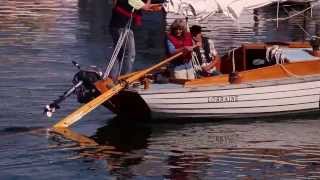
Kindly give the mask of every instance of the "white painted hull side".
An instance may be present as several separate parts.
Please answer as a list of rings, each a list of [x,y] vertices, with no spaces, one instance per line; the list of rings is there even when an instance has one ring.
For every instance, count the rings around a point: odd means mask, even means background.
[[[210,118],[211,117],[228,118],[251,117],[265,116],[285,114],[297,112],[314,111],[319,111],[320,85],[320,78],[315,78],[317,79],[312,78],[308,80],[304,79],[284,82],[285,81],[274,81],[266,83],[256,83],[236,85],[231,85],[215,87],[179,88],[157,89],[141,91],[138,92],[148,105],[151,111],[153,118],[186,118],[191,117],[195,118],[200,117]]]

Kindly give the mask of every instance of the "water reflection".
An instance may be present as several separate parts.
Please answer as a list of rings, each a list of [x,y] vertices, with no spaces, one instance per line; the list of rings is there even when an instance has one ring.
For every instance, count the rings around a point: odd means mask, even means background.
[[[114,147],[114,152],[118,152],[111,154],[106,158],[108,171],[113,175],[115,175],[120,178],[130,178],[136,175],[136,173],[131,167],[139,166],[144,160],[144,158],[147,153],[148,140],[151,134],[151,128],[147,126],[140,124],[130,123],[130,121],[121,121],[117,118],[111,120],[106,126],[99,128],[95,134],[92,138],[101,145],[105,145]]]
[[[246,124],[230,121],[217,123],[169,124],[134,124],[130,121],[122,122],[118,119],[114,119],[104,127],[99,128],[91,138],[100,145],[93,147],[83,147],[77,150],[79,158],[88,158],[97,161],[105,161],[107,170],[113,176],[121,178],[148,177],[157,177],[173,179],[202,179],[202,177],[223,179],[238,178],[260,178],[270,179],[289,178],[302,179],[307,177],[311,179],[320,178],[320,149],[318,137],[320,134],[318,121],[309,120],[305,124],[305,119],[279,122],[269,121],[251,121]]]
[[[97,131],[94,136],[91,137],[98,143],[101,144],[111,145],[115,147],[117,151],[124,152],[130,152],[137,149],[142,149],[147,147],[147,143],[148,143],[147,139],[150,137],[151,133],[151,128],[146,125],[133,123],[128,120],[129,121],[119,121],[118,117],[117,117],[108,122],[108,125],[105,126],[97,129]]]

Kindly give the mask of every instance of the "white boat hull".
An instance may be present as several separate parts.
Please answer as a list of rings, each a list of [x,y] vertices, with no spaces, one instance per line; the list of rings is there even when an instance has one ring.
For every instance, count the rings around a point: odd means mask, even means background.
[[[298,112],[315,111],[319,111],[320,87],[320,77],[306,77],[302,79],[297,78],[293,79],[252,83],[209,87],[201,87],[189,88],[166,85],[161,84],[162,90],[155,85],[151,89],[138,91],[138,92],[150,109],[152,118],[160,119],[165,118],[222,118],[228,118],[251,117],[278,115]],[[164,85],[168,88],[163,89]]]

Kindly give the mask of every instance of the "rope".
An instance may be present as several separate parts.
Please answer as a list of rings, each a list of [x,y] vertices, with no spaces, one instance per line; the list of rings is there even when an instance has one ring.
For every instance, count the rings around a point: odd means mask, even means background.
[[[277,30],[279,26],[279,12],[280,4],[280,0],[278,0],[277,5],[277,21],[276,19],[277,23]]]
[[[198,76],[199,76],[197,72],[202,71],[202,69],[198,59],[195,53],[196,52],[192,52],[192,65],[195,76],[196,74],[198,78]]]
[[[305,12],[306,11],[311,10],[312,12],[313,7],[317,6],[320,2],[315,3],[309,7],[303,10],[298,12],[298,13],[292,15],[284,18],[279,18],[280,1],[282,0],[278,0],[277,5],[277,18],[269,18],[271,19],[261,18],[265,21],[277,21],[277,25],[279,22],[280,21],[282,21],[290,19]],[[217,12],[216,10],[209,12],[208,14],[202,17],[198,17],[194,18],[194,20],[200,22],[205,20],[209,17]],[[248,10],[251,10],[246,8],[246,11],[247,9],[249,13],[256,17],[258,17],[259,16],[255,15]],[[185,15],[186,17],[188,13],[187,12],[188,9],[186,9],[186,13]]]
[[[291,72],[282,64],[278,64],[281,68],[282,69],[290,76],[297,78],[301,76],[295,74]]]
[[[271,63],[270,52],[272,48],[273,47],[268,47],[266,51],[266,59],[268,63]]]
[[[296,26],[297,25],[307,36],[312,37],[314,37],[309,33],[299,24],[294,22]],[[283,10],[289,15],[289,14],[288,10],[284,7],[283,6]],[[304,15],[304,17],[305,17],[305,16]]]
[[[132,12],[130,18],[124,30],[124,31],[121,32],[120,37],[119,37],[116,45],[112,55],[110,59],[109,63],[104,73],[103,78],[104,79],[106,79],[109,75],[111,71],[118,56],[118,54],[120,50],[123,45],[123,41],[124,43],[125,39],[127,44],[127,37],[130,30],[130,29],[132,22],[134,9],[133,7]],[[124,54],[123,54],[122,59],[121,61],[123,61]],[[123,53],[125,53],[125,49],[124,47],[124,51]],[[121,66],[122,66],[122,62],[121,62]],[[125,46],[126,48],[126,43]]]
[[[109,74],[114,64],[116,59],[117,59],[117,56],[120,50],[124,40],[124,36],[126,36],[126,32],[124,31],[125,32],[121,33],[117,43],[113,52],[112,56],[106,69],[104,74],[103,79],[107,79],[106,78]]]
[[[232,62],[233,74],[235,71],[235,49],[236,51],[235,47],[232,51]]]
[[[282,21],[290,19],[303,13],[307,11],[320,4],[320,2],[318,2],[305,9],[301,11],[298,11],[297,13],[287,17],[283,18],[272,18],[268,19],[264,18],[260,18],[260,17],[254,14],[249,11],[249,13],[255,17],[259,18],[265,21],[278,21],[276,20]]]
[[[119,71],[118,72],[118,76],[120,76],[123,64],[126,51],[127,44],[128,40],[128,35],[126,35],[125,40],[125,41],[123,49],[122,57],[120,63]],[[128,30],[126,34],[130,33],[128,32]]]

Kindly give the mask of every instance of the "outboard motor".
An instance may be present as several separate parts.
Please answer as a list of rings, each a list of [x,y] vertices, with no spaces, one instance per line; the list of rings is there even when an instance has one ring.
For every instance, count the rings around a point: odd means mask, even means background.
[[[76,87],[74,94],[75,93],[76,94],[78,102],[81,103],[86,103],[98,96],[101,93],[95,88],[94,83],[100,80],[102,80],[102,72],[97,68],[93,66],[88,67],[90,68],[84,69],[80,69],[80,71],[74,75],[72,83],[75,85],[79,83],[81,81],[83,82],[80,86]]]
[[[64,94],[49,104],[44,107],[44,114],[45,114],[49,117],[51,117],[54,112],[58,109],[60,108],[59,104],[72,94],[74,93],[78,96],[77,97],[78,102],[82,103],[86,103],[98,96],[100,93],[95,87],[94,83],[102,79],[102,73],[99,69],[94,66],[90,66],[89,68],[85,69],[81,69],[79,65],[79,64],[74,61],[71,62],[80,70],[76,73],[73,78],[73,86],[63,93]]]

